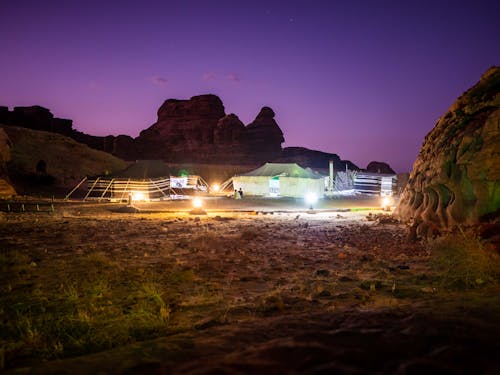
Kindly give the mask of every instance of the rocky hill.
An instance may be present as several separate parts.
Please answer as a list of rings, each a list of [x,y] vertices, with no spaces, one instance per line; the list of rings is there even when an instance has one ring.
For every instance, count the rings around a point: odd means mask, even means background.
[[[270,107],[263,107],[257,115],[254,121],[245,126],[235,114],[226,114],[222,101],[216,95],[205,95],[195,96],[188,100],[167,99],[159,109],[157,121],[134,138],[126,135],[99,137],[86,134],[73,129],[71,120],[54,118],[48,109],[39,106],[27,107],[16,107],[10,112],[7,107],[0,107],[0,123],[59,133],[95,149],[107,152],[125,160],[150,159],[160,159],[172,163],[190,163],[248,165],[256,165],[270,161],[296,162],[305,167],[328,168],[328,160],[333,159],[337,170],[344,170],[346,165],[350,169],[360,169],[351,162],[342,160],[335,154],[330,154],[298,147],[282,149],[281,145],[284,141],[284,134],[274,119],[275,113]]]
[[[40,188],[46,185],[53,187],[69,188],[73,187],[86,176],[100,175],[110,173],[124,169],[127,163],[107,153],[93,149],[62,135],[48,132],[10,126],[0,126],[0,133],[5,132],[10,139],[12,147],[10,151],[11,159],[8,164],[8,172],[13,184],[18,192],[23,193],[25,189]]]
[[[408,184],[402,195],[395,214],[404,220],[414,220],[419,235],[427,236],[444,229],[450,229],[457,225],[475,225],[482,222],[500,221],[500,67],[493,67],[485,73],[477,84],[462,95],[438,121],[433,130],[426,136],[410,176]]]

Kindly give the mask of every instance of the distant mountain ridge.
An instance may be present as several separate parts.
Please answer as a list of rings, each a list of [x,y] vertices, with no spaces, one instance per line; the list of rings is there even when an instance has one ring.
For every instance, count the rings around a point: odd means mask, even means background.
[[[49,110],[41,106],[23,107],[15,107],[12,112],[6,107],[0,107],[0,123],[59,133],[95,149],[107,152],[124,160],[157,159],[175,163],[191,163],[244,164],[253,165],[266,162],[296,162],[304,167],[327,168],[329,160],[333,160],[335,170],[359,170],[360,168],[350,161],[341,159],[338,155],[300,147],[281,148],[285,136],[274,118],[276,113],[269,107],[263,107],[253,122],[245,126],[235,114],[226,114],[222,101],[216,95],[208,94],[193,97],[187,100],[168,99],[159,107],[157,121],[134,138],[127,135],[94,136],[80,132],[73,128],[72,120],[55,118]]]

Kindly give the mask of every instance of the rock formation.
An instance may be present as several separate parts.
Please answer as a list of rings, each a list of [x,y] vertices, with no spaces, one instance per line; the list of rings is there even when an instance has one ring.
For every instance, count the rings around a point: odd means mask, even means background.
[[[275,113],[270,107],[263,107],[253,122],[246,127],[246,139],[247,147],[254,153],[263,155],[264,159],[271,160],[281,155],[281,145],[284,141],[283,133],[274,119]]]
[[[457,225],[475,225],[485,221],[499,221],[500,217],[500,67],[493,67],[485,73],[477,84],[462,95],[438,121],[433,130],[426,136],[422,147],[411,172],[408,184],[403,193],[395,213],[400,219],[407,220],[414,219],[417,233],[427,237],[437,231],[450,229]]]
[[[345,171],[346,169],[353,170],[359,170],[358,166],[347,160],[341,160],[339,156],[336,154],[327,153],[315,150],[311,150],[303,147],[288,147],[284,148],[281,156],[273,161],[275,162],[292,163],[296,163],[305,168],[308,167],[318,169],[324,169],[324,173],[328,173],[329,161],[332,160],[335,171]]]
[[[11,155],[11,160],[8,167],[9,175],[12,184],[20,194],[28,194],[32,191],[41,192],[45,187],[71,189],[86,176],[106,175],[122,170],[128,165],[124,161],[104,152],[93,149],[68,137],[53,133],[12,126],[3,126],[0,130],[5,131],[13,145]]]
[[[189,100],[182,100],[168,99],[159,109],[157,122],[147,129],[141,132],[136,140],[138,152],[143,158],[144,154],[149,158],[159,158],[173,162],[200,162],[204,163],[217,162],[250,163],[269,161],[281,154],[281,145],[284,141],[283,134],[274,119],[274,112],[268,107],[263,107],[254,122],[245,127],[236,115],[232,114],[226,115],[221,101],[216,95],[202,95],[193,97]]]
[[[159,107],[157,121],[147,129],[143,130],[137,138],[124,135],[100,137],[83,133],[73,129],[71,120],[55,118],[49,110],[40,106],[26,107],[16,107],[10,112],[7,107],[0,107],[0,123],[59,133],[69,137],[92,148],[110,153],[125,160],[150,159],[160,159],[174,163],[201,163],[214,164],[257,165],[268,161],[296,162],[305,167],[328,168],[328,160],[334,160],[336,170],[345,170],[346,165],[351,171],[360,169],[350,162],[341,160],[337,155],[320,152],[298,147],[293,147],[282,150],[281,145],[284,141],[283,133],[274,118],[275,114],[271,108],[263,106],[253,122],[245,126],[235,114],[226,114],[222,101],[217,96],[209,94],[192,97],[187,100],[168,99]]]
[[[7,162],[9,162],[11,158],[11,154],[10,150],[12,146],[12,144],[8,136],[2,128],[0,128],[0,198],[7,198],[17,194],[16,193],[10,182],[7,171]]]
[[[48,109],[40,106],[31,106],[27,107],[14,107],[13,112],[9,111],[7,107],[0,107],[0,123],[5,124],[19,126],[25,126],[35,130],[40,130],[49,131],[65,135],[70,136],[73,131],[72,124],[72,120],[56,118],[53,115]]]
[[[366,170],[368,172],[373,173],[392,174],[396,174],[396,173],[388,164],[384,162],[372,161],[367,165]]]

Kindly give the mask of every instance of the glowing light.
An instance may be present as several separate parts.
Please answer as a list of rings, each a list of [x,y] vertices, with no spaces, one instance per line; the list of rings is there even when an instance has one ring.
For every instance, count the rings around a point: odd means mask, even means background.
[[[195,198],[192,200],[192,204],[195,209],[201,209],[203,204],[202,200],[199,198]]]
[[[389,211],[391,207],[393,204],[393,198],[390,196],[383,196],[381,202],[381,206],[383,210]]]
[[[146,200],[146,197],[144,193],[139,191],[135,191],[137,192],[132,192],[131,196],[133,201],[142,201]]]
[[[213,192],[218,192],[220,189],[220,185],[218,183],[214,183],[211,188]]]
[[[311,205],[315,204],[317,202],[318,198],[316,194],[314,193],[307,193],[305,197],[306,202]]]

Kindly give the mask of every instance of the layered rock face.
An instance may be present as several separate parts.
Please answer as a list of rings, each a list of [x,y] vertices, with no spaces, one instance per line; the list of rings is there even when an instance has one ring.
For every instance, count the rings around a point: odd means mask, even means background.
[[[0,123],[19,126],[26,126],[27,123],[31,129],[55,132],[69,136],[73,132],[72,125],[72,120],[67,119],[55,118],[53,114],[46,108],[39,106],[31,106],[27,107],[15,107],[13,111],[9,111],[7,107],[0,107]]]
[[[195,162],[208,163],[219,162],[250,163],[268,161],[277,156],[281,153],[281,145],[284,141],[283,134],[274,119],[274,112],[269,107],[264,107],[253,122],[246,127],[235,114],[226,115],[222,101],[215,95],[200,95],[187,100],[168,99],[159,109],[157,122],[147,129],[141,132],[139,137],[135,139],[137,153],[142,157],[167,160],[173,162]]]
[[[246,127],[246,135],[247,145],[253,152],[262,154],[265,159],[272,160],[280,155],[281,151],[281,145],[284,141],[283,133],[274,119],[275,113],[270,107],[263,107],[253,122]]]
[[[4,130],[0,127],[0,198],[7,198],[17,194],[14,189],[10,183],[7,172],[7,163],[11,158],[11,154],[10,150],[12,146],[10,140]]]
[[[94,149],[105,151],[125,160],[150,159],[159,159],[174,163],[192,163],[254,165],[272,161],[281,162],[295,162],[305,167],[323,168],[328,169],[328,160],[334,160],[334,170],[358,170],[359,168],[350,162],[342,160],[336,155],[299,147],[291,147],[283,150],[281,145],[284,141],[283,133],[276,121],[274,111],[268,107],[263,107],[253,122],[245,126],[235,114],[226,114],[222,101],[217,96],[208,94],[193,97],[188,100],[167,99],[157,111],[158,118],[155,123],[140,133],[136,139],[126,135],[100,137],[83,133],[73,129],[71,120],[56,119],[49,110],[40,106],[26,107],[16,107],[12,112],[6,107],[0,107],[0,123],[59,133],[67,136]]]
[[[428,236],[437,231],[450,229],[457,225],[474,225],[486,221],[500,221],[500,67],[493,67],[486,72],[475,86],[463,94],[438,121],[434,128],[425,139],[395,213],[402,220],[414,219],[418,234]]]

